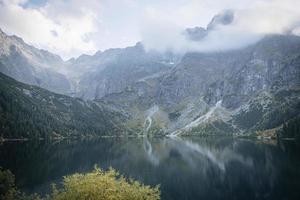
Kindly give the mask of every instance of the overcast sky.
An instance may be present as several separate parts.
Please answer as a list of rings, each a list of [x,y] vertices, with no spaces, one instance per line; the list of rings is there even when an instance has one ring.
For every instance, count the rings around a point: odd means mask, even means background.
[[[152,44],[163,44],[167,46],[171,43],[179,43],[180,39],[176,35],[178,30],[188,27],[201,26],[205,27],[214,15],[225,9],[232,9],[237,11],[237,16],[239,20],[235,22],[234,28],[223,30],[222,34],[215,34],[214,38],[224,34],[232,38],[233,31],[240,33],[281,33],[292,26],[292,32],[296,34],[300,33],[299,28],[300,10],[300,0],[46,0],[0,0],[0,28],[8,34],[14,34],[21,37],[28,43],[40,48],[46,49],[61,56],[65,59],[72,57],[76,57],[83,53],[92,54],[99,50],[103,50],[114,47],[122,47],[133,45],[138,41],[145,40],[145,43]],[[178,48],[188,48],[186,44],[177,45]],[[246,40],[243,36],[240,40]]]

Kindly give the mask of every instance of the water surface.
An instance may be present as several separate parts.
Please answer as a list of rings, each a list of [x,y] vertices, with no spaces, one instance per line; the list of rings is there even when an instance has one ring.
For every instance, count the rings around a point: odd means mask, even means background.
[[[111,166],[123,174],[134,178],[146,184],[155,185],[160,184],[162,200],[225,199],[300,199],[300,166],[299,145],[294,141],[278,142],[274,141],[266,142],[252,140],[225,138],[154,138],[150,139],[144,138],[102,138],[104,139],[73,141],[40,142],[6,143],[0,145],[0,166],[11,169],[16,176],[18,186],[29,193],[35,192],[44,193],[49,191],[53,182],[59,183],[62,176],[74,173],[91,171],[96,163],[101,168],[106,169]]]

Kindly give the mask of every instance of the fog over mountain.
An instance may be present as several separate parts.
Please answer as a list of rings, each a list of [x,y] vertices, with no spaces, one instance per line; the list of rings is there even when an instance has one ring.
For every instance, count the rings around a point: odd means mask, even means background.
[[[82,54],[93,54],[100,50],[112,48],[122,48],[133,45],[139,41],[143,41],[147,48],[154,48],[159,50],[172,49],[183,52],[192,50],[207,51],[233,48],[246,45],[257,40],[261,35],[273,33],[277,34],[288,33],[299,34],[299,12],[300,2],[296,0],[243,0],[219,0],[209,1],[199,0],[159,1],[111,0],[105,0],[101,1],[95,0],[84,2],[77,0],[62,1],[58,0],[0,0],[0,28],[9,35],[14,34],[19,36],[27,43],[36,47],[44,49],[59,55],[64,59],[68,59],[72,57],[78,57]],[[182,36],[182,31],[187,28],[200,27],[206,28],[213,16],[230,9],[234,15],[232,23],[215,27],[214,31],[201,44],[190,42]]]
[[[163,20],[153,17],[154,18],[149,17],[143,27],[142,36],[146,49],[155,49],[160,51],[171,50],[183,53],[191,51],[204,52],[224,51],[241,48],[247,46],[256,42],[264,36],[268,34],[287,34],[300,35],[300,13],[292,6],[300,6],[298,1],[289,2],[275,1],[262,1],[258,3],[254,3],[250,8],[238,9],[226,9],[215,15],[206,27],[201,27],[197,26],[193,28],[187,28],[187,33],[194,36],[190,37],[186,37],[186,35],[183,31],[183,27],[181,27],[172,21],[168,20]]]

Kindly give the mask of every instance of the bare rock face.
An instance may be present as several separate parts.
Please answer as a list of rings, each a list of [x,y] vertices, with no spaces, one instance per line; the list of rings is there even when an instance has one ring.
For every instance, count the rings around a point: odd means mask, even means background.
[[[184,33],[187,39],[194,41],[199,41],[203,39],[208,34],[207,30],[201,27],[196,27],[192,28],[187,28]]]
[[[299,115],[299,108],[300,64],[300,37],[294,36],[270,35],[255,44],[243,49],[216,53],[187,53],[176,66],[160,76],[150,78],[142,84],[135,83],[131,87],[130,92],[123,91],[117,94],[104,96],[103,100],[107,101],[121,109],[126,110],[135,118],[148,120],[147,111],[154,106],[158,107],[160,114],[150,116],[160,124],[165,133],[182,134],[232,133],[239,134],[262,129],[278,127],[286,120]],[[254,121],[246,126],[244,124],[251,120]],[[273,117],[277,111],[278,119]],[[127,106],[122,106],[125,101]],[[168,116],[167,119],[161,116]],[[286,98],[281,97],[285,94]]]
[[[183,33],[186,37],[188,40],[195,41],[200,41],[207,36],[210,32],[211,31],[215,30],[218,26],[225,26],[231,24],[234,20],[234,12],[231,10],[225,10],[220,13],[214,16],[206,28],[200,27],[187,28]]]
[[[103,52],[98,52],[92,56],[88,55],[82,55],[76,59],[71,59],[67,61],[63,61],[60,57],[47,51],[38,49],[25,43],[22,39],[16,36],[9,36],[0,31],[0,72],[12,77],[19,81],[29,84],[36,85],[54,92],[82,98],[86,100],[98,99],[110,93],[120,92],[130,85],[140,80],[145,79],[150,76],[158,76],[173,67],[179,59],[179,56],[170,52],[162,54],[155,52],[146,52],[142,44],[138,43],[134,46],[121,49],[109,49]]]
[[[122,49],[111,49],[95,55],[84,61],[84,63],[79,59],[72,63],[72,67],[79,68],[80,65],[89,66],[91,67],[78,78],[78,82],[76,96],[86,99],[98,99],[106,95],[123,91],[127,87],[132,84],[150,76],[157,76],[172,68],[177,58],[174,54],[161,54],[154,52],[146,52],[141,44],[137,43],[135,46]]]
[[[227,25],[232,23],[234,19],[234,12],[231,10],[225,10],[220,13],[214,16],[211,21],[207,26],[207,30],[211,30],[215,28],[219,25]]]

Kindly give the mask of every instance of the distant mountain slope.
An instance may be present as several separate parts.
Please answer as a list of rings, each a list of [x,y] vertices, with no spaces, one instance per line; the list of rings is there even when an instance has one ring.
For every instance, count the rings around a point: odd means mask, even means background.
[[[22,39],[16,36],[7,36],[0,28],[0,72],[1,72],[15,79],[24,83],[35,85],[39,86],[48,90],[63,94],[70,94],[70,84],[65,75],[61,74],[64,69],[64,61],[58,56],[47,51],[38,49],[25,43]]]
[[[152,130],[148,126],[150,116],[154,130],[161,129],[167,134],[216,134],[220,133],[235,134],[249,133],[253,131],[274,128],[295,117],[300,115],[300,37],[289,35],[269,35],[257,43],[242,49],[222,52],[208,53],[199,53],[195,52],[187,53],[175,67],[167,73],[134,84],[122,92],[105,96],[103,100],[131,113],[132,121],[140,121],[134,124],[142,129]],[[156,113],[148,116],[153,107],[159,108]]]
[[[180,56],[170,52],[166,53],[151,52],[146,52],[142,44],[138,42],[135,46],[124,48],[109,49],[102,52],[98,52],[93,55],[82,55],[75,59],[74,58],[64,62],[60,57],[47,51],[38,49],[25,43],[22,39],[16,36],[7,36],[0,28],[0,72],[1,72],[19,81],[24,83],[38,86],[57,93],[78,97],[85,99],[97,99],[109,94],[122,91],[123,89],[141,79],[166,72],[171,68],[180,60]]]
[[[179,56],[169,53],[146,52],[142,44],[138,43],[134,46],[125,48],[113,49],[109,49],[103,52],[98,52],[92,56],[85,55],[81,56],[77,59],[69,61],[68,68],[70,76],[70,80],[73,80],[75,91],[74,89],[75,96],[85,99],[98,99],[108,94],[124,91],[123,90],[128,86],[146,77],[160,74],[165,72],[172,68],[179,60]]]
[[[126,128],[122,126],[122,122],[126,118],[121,114],[108,108],[108,107],[100,102],[86,102],[80,99],[57,94],[35,86],[32,86],[21,83],[0,73],[0,132],[2,137],[7,138],[18,138],[23,137],[28,138],[70,136],[106,135],[118,135],[123,134],[126,130]]]

